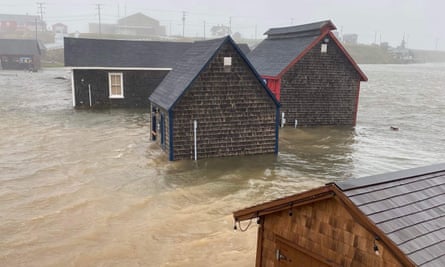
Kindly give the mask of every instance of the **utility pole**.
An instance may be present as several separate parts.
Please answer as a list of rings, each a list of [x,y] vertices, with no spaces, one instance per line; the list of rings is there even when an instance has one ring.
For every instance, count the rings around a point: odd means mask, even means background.
[[[40,17],[40,21],[42,25],[41,24],[42,28],[42,33],[45,29],[44,28],[43,18],[44,10],[45,6],[44,8],[45,3],[43,2],[37,2],[38,9],[38,13]],[[36,24],[37,26],[37,22],[36,20]]]
[[[38,37],[37,34],[38,36],[37,29],[38,31],[37,26],[37,18],[35,18],[35,39],[37,43],[38,41]]]
[[[233,34],[232,33],[232,18],[230,15],[229,20],[229,35]]]
[[[183,26],[182,24],[183,28],[183,34],[182,34],[184,39],[185,35],[185,27],[186,13],[184,10],[182,13],[183,16],[182,17]]]
[[[99,4],[96,4],[98,12],[99,28],[99,33],[101,36],[101,6],[103,5]]]
[[[203,36],[204,41],[206,38],[206,21],[204,21],[203,24],[204,27]]]
[[[255,40],[257,40],[257,25],[255,25]]]

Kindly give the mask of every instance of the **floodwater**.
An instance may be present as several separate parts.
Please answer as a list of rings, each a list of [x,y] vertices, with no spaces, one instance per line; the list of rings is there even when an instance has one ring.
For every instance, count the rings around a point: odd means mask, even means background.
[[[149,138],[149,120],[147,110],[74,110],[72,106],[70,81],[58,78],[69,78],[69,71],[62,69],[49,69],[36,73],[0,71],[0,266],[255,266],[256,226],[243,233],[233,231],[232,212],[245,207],[319,186],[332,181],[358,177],[441,162],[445,160],[445,65],[427,65],[363,65],[363,69],[369,78],[369,82],[362,83],[357,128],[326,128],[300,129],[287,128],[280,131],[280,152],[278,156],[271,155],[175,162],[168,162],[166,156]],[[398,131],[391,130],[390,126],[399,127]]]

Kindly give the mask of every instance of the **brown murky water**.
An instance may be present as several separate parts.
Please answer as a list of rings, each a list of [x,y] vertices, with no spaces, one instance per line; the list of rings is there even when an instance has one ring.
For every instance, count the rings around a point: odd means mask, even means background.
[[[362,85],[357,128],[284,129],[280,131],[280,155],[274,155],[178,162],[168,162],[165,155],[149,140],[148,114],[146,110],[103,110],[97,111],[75,110],[71,107],[70,81],[54,78],[70,76],[68,70],[56,69],[35,73],[0,71],[0,266],[255,266],[256,226],[243,233],[233,231],[232,211],[248,206],[325,184],[334,181],[445,161],[445,65],[365,65],[364,69],[371,81]],[[398,126],[400,131],[391,131],[389,126]]]

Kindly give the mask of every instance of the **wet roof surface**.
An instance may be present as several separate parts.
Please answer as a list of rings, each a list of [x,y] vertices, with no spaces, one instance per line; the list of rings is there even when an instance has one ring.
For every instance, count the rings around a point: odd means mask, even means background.
[[[335,183],[363,213],[372,221],[415,263],[419,266],[445,266],[445,164],[430,166],[356,179]]]

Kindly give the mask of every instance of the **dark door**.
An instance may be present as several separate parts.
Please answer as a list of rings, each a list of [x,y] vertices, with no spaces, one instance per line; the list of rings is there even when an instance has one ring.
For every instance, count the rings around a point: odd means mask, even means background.
[[[160,124],[161,140],[161,145],[164,149],[165,145],[165,117],[163,113],[161,113]]]
[[[296,248],[289,245],[277,239],[276,244],[276,266],[283,267],[327,267],[331,266],[301,251]]]

